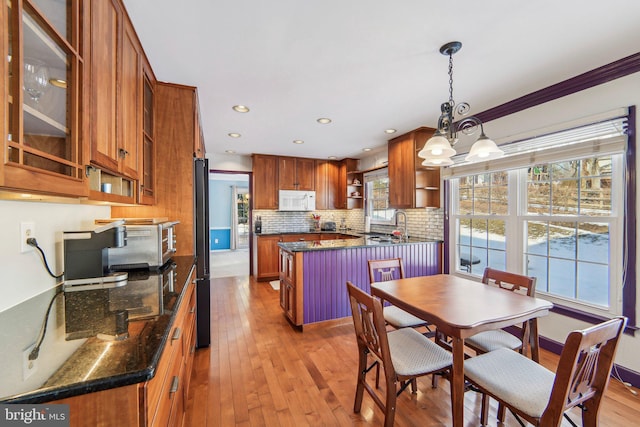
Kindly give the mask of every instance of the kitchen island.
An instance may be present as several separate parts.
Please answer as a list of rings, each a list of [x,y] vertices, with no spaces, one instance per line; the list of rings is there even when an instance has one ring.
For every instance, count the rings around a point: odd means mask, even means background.
[[[0,389],[0,403],[40,403],[69,404],[71,426],[88,425],[118,426],[125,425],[145,426],[155,424],[178,425],[182,420],[195,343],[194,256],[174,257],[161,272],[129,272],[129,282],[122,287],[63,293],[59,287],[24,302],[0,314],[0,334],[4,347],[0,355],[0,374],[3,379]],[[44,317],[49,317],[48,327],[31,375],[23,371],[23,341],[30,342],[36,338]],[[128,323],[118,336],[107,335],[111,327],[110,315],[123,310],[128,312]],[[49,303],[53,307],[52,314],[47,309]],[[70,322],[69,318],[77,318],[78,322]]]
[[[353,239],[326,240],[278,243],[279,255],[280,304],[286,316],[293,325],[300,327],[314,323],[344,318],[350,316],[350,309],[345,282],[350,281],[369,293],[370,289],[367,261],[371,259],[402,258],[404,263],[406,277],[424,276],[442,273],[442,241],[429,239],[408,239],[401,241],[385,236],[361,234]]]

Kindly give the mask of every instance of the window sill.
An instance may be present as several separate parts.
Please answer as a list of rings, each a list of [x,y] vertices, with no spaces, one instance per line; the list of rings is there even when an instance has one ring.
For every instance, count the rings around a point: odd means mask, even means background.
[[[584,311],[562,305],[554,304],[554,307],[550,311],[554,313],[592,324],[597,324],[609,320],[609,318]],[[634,336],[636,331],[640,329],[635,325],[627,324],[624,333],[628,335]]]

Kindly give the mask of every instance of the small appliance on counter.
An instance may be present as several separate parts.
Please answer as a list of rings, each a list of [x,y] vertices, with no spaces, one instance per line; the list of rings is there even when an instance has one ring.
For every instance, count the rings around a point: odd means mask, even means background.
[[[180,221],[167,221],[167,218],[122,218],[126,232],[126,246],[110,248],[107,252],[108,266],[111,271],[120,270],[132,270],[137,269],[158,270],[167,263],[176,252],[176,238],[175,227]],[[101,224],[109,220],[99,219],[95,223]]]
[[[123,221],[115,221],[88,231],[69,231],[63,232],[64,258],[64,281],[63,288],[65,292],[69,292],[82,290],[108,288],[126,285],[128,274],[124,272],[111,272],[109,269],[107,252],[108,248],[118,248],[126,245],[126,231],[123,225]]]
[[[324,221],[323,223],[322,221],[321,230],[324,231],[336,231],[336,223],[333,221]]]
[[[262,231],[262,223],[261,216],[257,216],[255,223],[255,232],[256,234],[260,234]]]

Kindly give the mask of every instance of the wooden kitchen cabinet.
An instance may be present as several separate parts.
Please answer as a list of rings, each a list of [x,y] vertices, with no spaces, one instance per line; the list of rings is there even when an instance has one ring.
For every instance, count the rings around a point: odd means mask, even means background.
[[[142,49],[137,39],[136,33],[128,19],[122,18],[122,45],[120,54],[119,95],[117,105],[120,135],[118,145],[118,152],[120,164],[119,171],[128,177],[137,178],[143,149],[142,127],[143,115],[143,87],[144,77],[142,69]]]
[[[276,279],[278,278],[278,269],[279,265],[278,260],[279,249],[278,244],[282,239],[282,235],[269,235],[263,236],[259,235],[254,237],[254,268],[253,270],[257,280],[262,281]]]
[[[339,163],[335,161],[323,160],[319,159],[315,161],[315,180],[316,202],[316,209],[321,210],[340,209],[338,194],[339,184],[339,173],[340,167]]]
[[[194,98],[194,115],[195,113],[194,122],[198,124],[195,129],[194,142],[194,158],[205,158],[206,152],[205,145],[205,141],[201,121],[198,96],[196,91]]]
[[[179,308],[173,327],[161,356],[154,377],[141,386],[140,395],[146,410],[143,415],[145,419],[144,426],[178,426],[182,424],[184,418],[189,379],[191,375],[190,368],[192,364],[193,353],[188,348],[194,335],[195,323],[195,282],[193,269],[189,281],[189,288],[185,294],[183,302]]]
[[[152,206],[155,202],[155,178],[156,174],[155,161],[155,144],[154,111],[156,78],[146,59],[143,63],[143,75],[144,77],[142,95],[142,106],[143,110],[142,119],[142,136],[143,142],[140,171],[139,180],[138,203]]]
[[[278,157],[268,155],[252,154],[253,198],[253,209],[278,209]]]
[[[154,202],[149,190],[143,195],[143,182],[153,188],[149,179],[152,174],[149,162],[153,141],[145,131],[145,85],[149,77],[149,68],[144,52],[122,3],[118,0],[101,0],[90,2],[91,27],[90,32],[91,60],[89,65],[91,102],[90,151],[89,163],[94,167],[89,172],[90,198],[96,200],[132,203],[136,202],[148,204]],[[112,183],[111,192],[103,192],[102,183]]]
[[[302,260],[302,252],[290,252],[280,248],[279,255],[279,268],[280,290],[280,304],[286,316],[293,324],[298,326],[303,324],[303,293],[301,288],[303,281],[301,268],[296,268],[296,264],[301,266]]]
[[[90,9],[91,19],[90,23],[91,39],[90,81],[91,105],[91,162],[116,173],[119,169],[119,161],[117,111],[118,76],[120,72],[118,65],[119,40],[122,26],[122,12],[120,3],[116,0],[100,0],[91,3]]]
[[[0,18],[3,43],[0,43],[0,71],[3,80],[0,110],[4,154],[0,163],[0,188],[25,193],[34,193],[79,197],[88,196],[88,189],[84,165],[84,151],[86,127],[89,121],[84,113],[86,97],[85,92],[86,78],[83,65],[87,58],[86,39],[89,19],[86,6],[87,1],[73,0],[65,2],[37,2],[37,10],[27,2],[15,1],[4,2],[0,12]]]
[[[440,177],[439,168],[422,166],[422,160],[417,155],[429,138],[433,135],[434,129],[423,127],[397,137],[389,141],[388,146],[389,203],[390,207],[401,209],[414,208],[440,208]]]
[[[278,157],[278,181],[280,190],[300,190],[311,191],[315,190],[315,160],[307,158]]]
[[[363,174],[357,170],[359,162],[357,159],[350,159],[348,158],[341,161],[340,178],[342,187],[340,190],[344,198],[343,209],[363,209],[363,196],[364,192],[363,179]]]
[[[154,90],[155,104],[155,166],[160,173],[156,175],[154,193],[156,203],[152,206],[111,206],[111,216],[115,218],[134,217],[143,218],[166,217],[180,222],[176,227],[177,243],[175,256],[194,255],[194,165],[193,148],[196,131],[201,125],[195,121],[197,116],[194,111],[197,88],[193,87],[161,82],[157,82]]]

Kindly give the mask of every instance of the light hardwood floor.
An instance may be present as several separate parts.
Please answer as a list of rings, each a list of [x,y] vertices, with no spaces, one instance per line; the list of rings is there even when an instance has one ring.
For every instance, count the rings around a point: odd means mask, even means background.
[[[212,345],[196,352],[187,408],[186,426],[350,426],[357,425],[378,426],[383,424],[383,413],[365,393],[361,414],[353,414],[357,362],[355,338],[350,317],[342,325],[306,328],[302,333],[291,327],[280,311],[278,295],[267,282],[260,283],[245,276],[213,279],[211,298]],[[430,376],[420,379],[418,394],[412,395],[407,390],[398,398],[395,426],[447,426],[451,424],[449,386],[448,380],[440,380],[438,389],[432,389]],[[640,397],[633,395],[617,381],[612,379],[601,409],[600,426],[607,427],[638,425],[640,418]],[[479,426],[480,396],[469,391],[465,397],[465,426]],[[556,355],[542,351],[542,364],[554,370],[558,360]],[[505,426],[518,426],[517,421],[508,413]],[[493,402],[491,409],[492,425],[496,425],[495,416],[496,406]],[[572,418],[579,419],[577,412]]]

